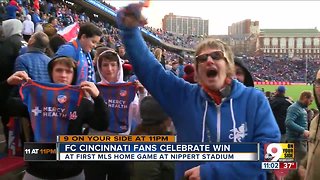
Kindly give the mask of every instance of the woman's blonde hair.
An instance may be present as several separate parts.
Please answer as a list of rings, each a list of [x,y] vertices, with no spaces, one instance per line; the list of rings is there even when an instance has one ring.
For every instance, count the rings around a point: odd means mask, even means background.
[[[230,47],[227,44],[220,40],[214,39],[210,39],[210,38],[208,39],[203,40],[205,41],[200,42],[196,48],[195,55],[196,56],[202,53],[204,50],[209,49],[215,49],[220,50],[223,52],[226,59],[228,69],[227,72],[227,76],[229,77],[233,77],[235,72],[234,56],[232,51]],[[197,62],[193,62],[195,63],[196,70],[198,69],[198,65]]]
[[[156,48],[154,52],[154,54],[156,58],[157,59],[159,60],[157,61],[161,61],[162,54],[162,50],[160,48]]]

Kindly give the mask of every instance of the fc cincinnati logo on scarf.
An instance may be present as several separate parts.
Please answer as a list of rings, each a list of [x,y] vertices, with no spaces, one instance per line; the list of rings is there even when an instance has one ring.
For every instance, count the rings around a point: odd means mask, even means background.
[[[64,95],[58,95],[57,99],[60,104],[64,104],[67,100],[67,97]]]
[[[105,103],[106,103],[110,111],[109,120],[109,126],[107,130],[110,132],[117,133],[124,133],[128,131],[129,127],[128,115],[129,113],[129,107],[131,103],[134,99],[136,94],[136,85],[133,83],[118,83],[116,84],[107,84],[109,85],[98,84],[97,86],[104,99]]]
[[[20,94],[23,102],[28,106],[28,110],[30,115],[30,119],[32,127],[34,134],[34,138],[36,142],[55,142],[57,135],[62,134],[67,134],[70,120],[76,119],[77,117],[76,111],[83,97],[83,93],[79,86],[74,86],[59,84],[46,83],[29,80],[29,81],[21,86],[20,90]],[[48,127],[50,131],[44,130],[42,129],[47,129]]]
[[[125,90],[120,90],[120,96],[124,97],[125,96],[127,95],[127,91]]]

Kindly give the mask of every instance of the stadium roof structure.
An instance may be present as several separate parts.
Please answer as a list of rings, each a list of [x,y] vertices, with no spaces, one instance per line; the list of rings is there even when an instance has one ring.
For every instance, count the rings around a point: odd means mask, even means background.
[[[319,30],[315,28],[313,29],[260,29],[260,32],[263,33],[280,33],[282,34],[291,33],[289,34],[294,33],[319,33]]]
[[[259,37],[319,37],[320,35],[320,33],[318,29],[316,28],[312,29],[260,29]]]
[[[82,7],[83,7],[91,13],[94,14],[98,14],[106,20],[112,25],[116,27],[117,27],[116,18],[116,12],[99,1],[95,0],[67,0]],[[148,30],[144,28],[140,28],[141,31],[144,38],[151,43],[165,48],[171,51],[177,52],[181,52],[185,51],[193,53],[195,51],[194,49],[186,48],[167,43],[165,42],[161,39]]]

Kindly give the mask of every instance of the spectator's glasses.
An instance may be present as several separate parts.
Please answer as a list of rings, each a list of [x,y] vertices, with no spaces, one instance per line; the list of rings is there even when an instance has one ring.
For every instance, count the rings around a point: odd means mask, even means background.
[[[227,60],[226,59],[224,55],[224,52],[222,51],[215,51],[213,52],[212,52],[208,54],[204,54],[196,56],[195,60],[196,60],[197,63],[203,63],[207,61],[209,56],[215,61],[222,59],[223,59]]]
[[[314,82],[315,87],[320,87],[320,79],[316,79]]]

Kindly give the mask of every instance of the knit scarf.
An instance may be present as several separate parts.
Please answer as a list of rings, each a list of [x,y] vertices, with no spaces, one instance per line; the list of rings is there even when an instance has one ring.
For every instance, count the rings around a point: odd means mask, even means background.
[[[200,84],[201,86],[204,90],[212,99],[217,105],[220,105],[222,101],[223,96],[221,92],[226,86],[231,85],[232,79],[230,78],[226,78],[225,83],[221,90],[218,91],[210,90],[206,85],[202,84]]]

